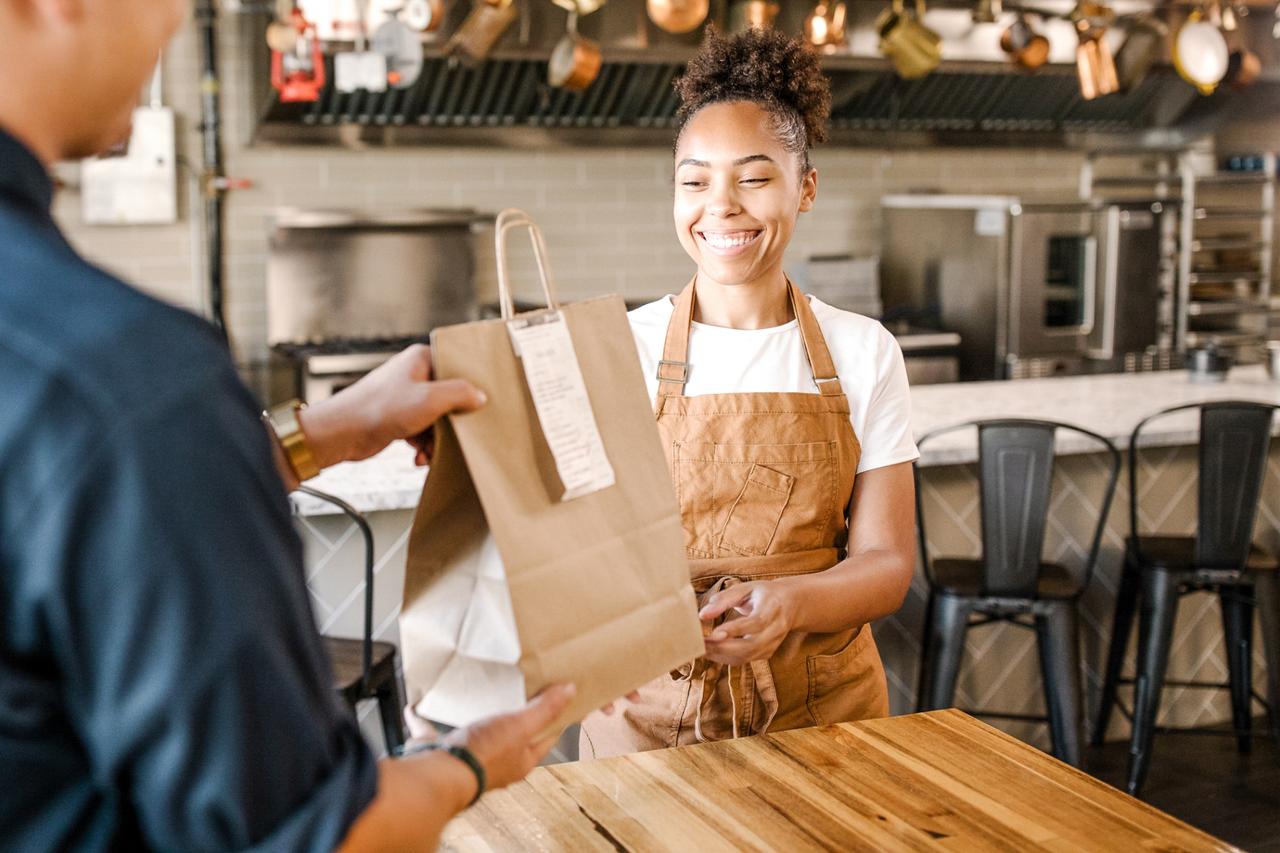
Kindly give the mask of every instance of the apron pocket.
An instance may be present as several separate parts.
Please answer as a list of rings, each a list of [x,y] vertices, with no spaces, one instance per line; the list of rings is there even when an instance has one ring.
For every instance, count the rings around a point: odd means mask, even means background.
[[[747,479],[732,506],[718,542],[719,549],[741,555],[763,555],[768,551],[792,491],[795,478],[788,474],[754,463],[750,468]]]
[[[815,724],[820,726],[849,721],[858,718],[866,702],[865,691],[873,689],[874,662],[865,655],[872,638],[870,626],[863,625],[844,648],[832,654],[809,656],[806,661],[809,685],[806,703]]]

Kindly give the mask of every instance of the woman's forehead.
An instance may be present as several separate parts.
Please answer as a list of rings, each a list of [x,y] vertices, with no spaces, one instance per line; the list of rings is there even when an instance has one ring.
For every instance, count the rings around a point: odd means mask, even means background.
[[[700,110],[685,124],[676,149],[677,164],[687,159],[717,163],[764,155],[777,162],[784,162],[792,157],[778,137],[772,117],[766,109],[752,102],[735,101],[710,105]]]

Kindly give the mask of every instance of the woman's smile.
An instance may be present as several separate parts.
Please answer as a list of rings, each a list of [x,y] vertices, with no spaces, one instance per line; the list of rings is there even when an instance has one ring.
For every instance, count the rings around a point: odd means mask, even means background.
[[[698,238],[709,251],[721,257],[733,257],[746,253],[751,246],[757,242],[764,232],[758,229],[748,230],[701,229],[694,231]]]

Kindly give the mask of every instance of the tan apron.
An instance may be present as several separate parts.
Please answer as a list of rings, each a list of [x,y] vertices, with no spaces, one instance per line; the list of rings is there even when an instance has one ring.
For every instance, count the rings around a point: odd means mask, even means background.
[[[819,393],[750,393],[683,396],[694,299],[693,282],[678,297],[666,337],[655,410],[681,509],[692,581],[700,606],[710,594],[737,583],[800,575],[828,570],[845,556],[848,533],[847,516],[861,448],[850,421],[849,405],[819,326],[806,298],[788,281],[789,295]],[[641,688],[639,702],[623,702],[613,716],[594,713],[582,723],[581,757],[600,757],[795,728],[885,716],[889,712],[884,669],[868,626],[833,633],[790,633],[769,660],[728,667],[702,658]]]

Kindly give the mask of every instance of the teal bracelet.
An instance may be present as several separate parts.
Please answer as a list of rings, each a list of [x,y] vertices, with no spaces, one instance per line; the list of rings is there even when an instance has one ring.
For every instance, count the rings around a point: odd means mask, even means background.
[[[475,777],[477,785],[477,793],[468,806],[474,805],[486,791],[487,778],[484,768],[471,750],[464,746],[458,745],[447,746],[441,742],[421,742],[408,746],[402,745],[392,753],[400,758],[422,752],[439,750],[446,752],[463,762],[471,771]]]

